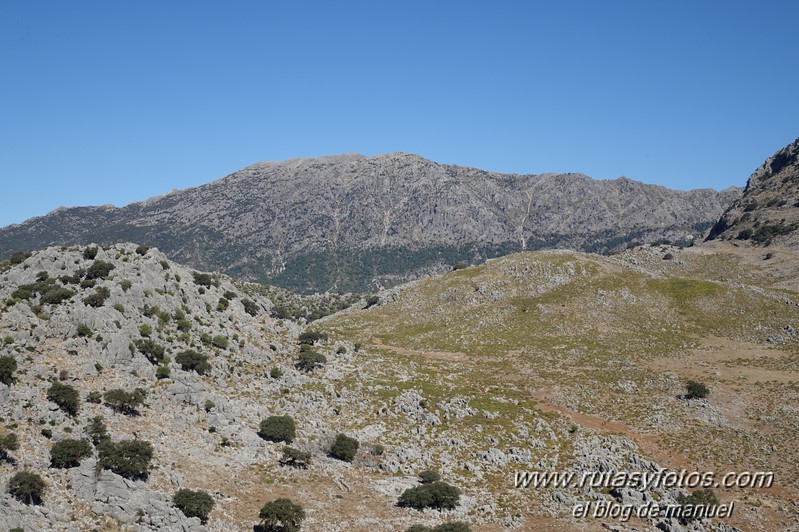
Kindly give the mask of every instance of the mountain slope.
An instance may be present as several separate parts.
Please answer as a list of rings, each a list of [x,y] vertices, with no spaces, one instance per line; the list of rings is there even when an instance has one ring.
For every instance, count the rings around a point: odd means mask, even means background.
[[[132,241],[155,246],[181,262],[203,269],[211,269],[305,291],[343,290],[364,291],[418,277],[422,273],[445,271],[460,260],[471,261],[544,246],[594,250],[608,249],[635,238],[680,240],[696,235],[714,221],[739,193],[738,189],[678,191],[628,180],[596,181],[579,174],[511,175],[436,163],[411,154],[397,153],[368,158],[357,154],[257,164],[205,185],[122,207],[86,207],[63,209],[0,230],[0,257],[12,252],[55,245]]]
[[[767,160],[750,176],[743,194],[740,198],[736,199],[711,230],[708,239],[738,240],[749,242],[756,245],[784,244],[799,249],[799,138],[791,144],[780,150]]]

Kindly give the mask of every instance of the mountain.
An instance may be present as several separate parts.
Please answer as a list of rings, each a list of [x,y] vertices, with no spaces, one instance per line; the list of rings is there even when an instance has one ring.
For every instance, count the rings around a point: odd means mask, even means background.
[[[302,531],[403,531],[419,523],[431,528],[462,520],[475,531],[526,530],[634,530],[711,531],[788,530],[795,526],[799,476],[797,366],[799,315],[796,253],[786,250],[767,262],[722,242],[682,249],[672,246],[641,246],[611,257],[563,251],[524,252],[399,286],[310,324],[269,317],[274,303],[256,286],[176,264],[158,250],[134,245],[54,247],[0,262],[0,530],[259,531],[260,512],[269,502],[286,497],[305,509]],[[773,488],[713,489],[721,503],[737,503],[731,519],[632,518],[625,524],[619,516],[573,518],[574,505],[592,502],[592,508],[684,504],[692,490],[667,483],[623,487],[600,484],[516,487],[516,473],[530,472],[601,476],[610,472],[655,473],[662,469],[710,472],[775,471]],[[461,492],[453,508],[418,510],[397,505],[403,492],[420,488],[419,474],[430,469]],[[180,490],[205,491],[214,503],[204,522],[174,500]],[[37,474],[45,487],[38,501],[14,489],[16,477]],[[330,456],[339,433],[360,442],[350,462]],[[694,379],[710,388],[708,397],[686,398],[686,382]],[[295,430],[275,432],[272,417],[293,419]],[[782,273],[778,290],[772,268]]]
[[[708,239],[737,240],[765,246],[776,243],[799,248],[799,178],[799,138],[791,144],[781,149],[763,163],[750,177],[742,196],[736,199],[714,226],[709,234]]]
[[[514,175],[436,163],[411,154],[394,153],[372,157],[346,155],[255,164],[211,183],[118,208],[112,206],[61,208],[44,216],[0,229],[0,256],[48,246],[129,241],[158,247],[176,260],[200,269],[217,270],[242,278],[263,281],[301,291],[370,291],[431,273],[446,271],[459,261],[472,262],[517,251],[548,247],[562,247],[592,251],[608,250],[636,239],[686,240],[697,236],[717,220],[726,207],[740,194],[739,189],[678,191],[625,179],[598,181],[581,174]]]

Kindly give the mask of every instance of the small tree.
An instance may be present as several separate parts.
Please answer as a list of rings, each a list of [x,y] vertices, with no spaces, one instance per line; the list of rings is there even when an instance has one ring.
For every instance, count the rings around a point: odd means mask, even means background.
[[[311,453],[303,451],[287,446],[283,450],[282,456],[279,462],[282,465],[284,465],[302,469],[306,469],[311,459]]]
[[[327,362],[326,357],[318,352],[311,350],[301,351],[298,357],[298,361],[296,365],[298,369],[309,372],[321,366]]]
[[[301,524],[305,517],[305,513],[302,507],[289,499],[281,498],[270,502],[264,505],[261,509],[259,515],[263,530],[270,532],[296,532],[300,530]]]
[[[705,384],[692,380],[688,380],[686,384],[687,398],[691,399],[696,398],[704,398],[709,395],[710,391]]]
[[[400,497],[398,501],[398,505],[404,507],[410,507],[418,509],[430,508],[441,509],[454,509],[459,503],[460,491],[455,487],[441,481],[436,481],[429,484],[426,484],[405,490]]]
[[[327,334],[314,331],[305,331],[299,335],[298,339],[300,344],[312,345],[319,341],[325,341],[329,338]]]
[[[133,392],[129,392],[119,389],[114,389],[107,391],[104,395],[105,404],[116,411],[124,414],[133,416],[138,414],[137,408],[143,404],[146,397],[146,391],[141,388],[136,388]]]
[[[83,299],[84,304],[91,307],[98,308],[104,305],[105,301],[110,297],[110,290],[105,287],[100,287],[95,290],[95,293],[88,296]]]
[[[88,423],[85,429],[85,433],[91,439],[92,443],[96,446],[109,439],[107,428],[102,417],[100,416],[94,416]]]
[[[47,304],[56,305],[61,303],[66,300],[70,299],[75,293],[65,288],[56,287],[48,290],[41,296],[40,301],[43,304]]]
[[[261,422],[258,434],[263,439],[274,442],[281,442],[290,443],[294,440],[296,431],[295,422],[291,416],[270,416]]]
[[[214,500],[206,491],[194,491],[187,489],[180,489],[175,494],[173,498],[174,505],[188,518],[195,517],[199,518],[202,523],[206,523],[209,515],[214,505]]]
[[[165,348],[151,339],[139,339],[134,342],[137,349],[153,364],[159,364],[163,362],[165,353]]]
[[[181,367],[185,371],[194,371],[200,375],[203,375],[212,369],[208,361],[208,357],[193,350],[188,350],[180,353],[175,356],[175,360]]]
[[[8,486],[8,493],[23,503],[36,505],[41,504],[45,486],[44,480],[37,474],[25,471],[16,473],[9,481]]]
[[[89,280],[105,278],[115,267],[114,265],[108,262],[101,260],[95,260],[92,264],[88,269],[84,277]]]
[[[17,436],[15,433],[9,433],[4,436],[0,436],[0,459],[4,460],[8,458],[8,451],[14,451],[19,449],[19,444]]]
[[[124,477],[135,480],[147,478],[153,454],[152,445],[148,442],[140,440],[124,440],[117,442],[106,440],[98,444],[99,457],[98,466],[104,469],[108,469]]]
[[[79,393],[75,388],[69,385],[62,384],[59,382],[54,382],[49,389],[47,393],[47,399],[52,402],[58,405],[61,410],[71,416],[76,416],[79,408]]]
[[[343,434],[339,433],[336,438],[330,450],[329,455],[336,459],[348,462],[352,462],[356,455],[359,447],[359,443],[357,439],[349,437]]]
[[[11,356],[2,356],[0,359],[0,382],[10,386],[14,381],[14,373],[18,367],[16,360]]]
[[[212,285],[212,278],[210,274],[195,272],[194,271],[193,276],[194,283],[200,286],[208,288]]]
[[[60,468],[69,468],[79,466],[82,459],[92,455],[92,448],[88,441],[73,439],[65,439],[55,443],[50,451],[51,459],[51,467]]]

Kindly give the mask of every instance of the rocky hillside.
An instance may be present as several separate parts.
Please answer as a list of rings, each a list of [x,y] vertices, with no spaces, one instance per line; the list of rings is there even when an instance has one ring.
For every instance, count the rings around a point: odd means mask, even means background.
[[[774,243],[799,247],[799,138],[793,143],[780,150],[764,162],[750,177],[742,196],[733,203],[711,230],[708,239],[736,240],[757,245],[768,246]]]
[[[411,154],[396,153],[372,157],[348,155],[255,164],[217,181],[119,208],[109,206],[62,209],[0,230],[0,258],[13,252],[62,245],[132,241],[157,247],[184,264],[305,291],[371,291],[430,273],[446,271],[460,261],[473,262],[527,249],[562,247],[592,251],[607,250],[636,239],[677,241],[696,237],[713,223],[740,193],[735,187],[719,193],[712,190],[677,191],[624,179],[597,181],[580,174],[511,175],[436,163]]]
[[[254,287],[175,264],[154,248],[123,245],[50,248],[0,266],[0,530],[102,530],[249,531],[264,520],[258,514],[269,502],[285,497],[304,507],[303,531],[404,530],[417,523],[432,527],[460,521],[475,530],[604,529],[621,525],[616,518],[572,518],[574,504],[590,500],[639,505],[683,502],[690,492],[672,487],[626,488],[515,488],[513,475],[520,471],[657,471],[662,467],[708,470],[775,470],[780,483],[776,490],[715,490],[721,502],[738,501],[732,524],[742,530],[783,529],[796,520],[797,472],[796,373],[799,315],[795,291],[769,288],[767,267],[796,264],[795,257],[781,253],[758,268],[744,267],[735,256],[702,248],[642,247],[611,258],[562,252],[521,253],[386,291],[375,301],[315,321],[309,330],[290,320],[272,319],[273,302]],[[440,509],[417,510],[399,502],[421,502],[419,474],[435,470],[450,488]],[[717,521],[632,520],[638,530],[735,530]],[[206,520],[188,516],[173,498],[181,490],[203,491],[214,501]],[[13,491],[19,473],[36,473],[44,484],[40,502]],[[694,377],[710,386],[710,397],[686,399],[685,382]]]

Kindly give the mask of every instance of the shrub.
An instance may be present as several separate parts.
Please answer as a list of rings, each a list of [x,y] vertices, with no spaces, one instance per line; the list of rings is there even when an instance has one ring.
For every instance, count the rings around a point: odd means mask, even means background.
[[[19,449],[19,444],[17,436],[15,433],[9,433],[4,436],[0,436],[0,459],[6,459],[8,456],[8,451],[13,451]]]
[[[121,389],[114,389],[107,391],[104,395],[104,399],[107,406],[118,412],[128,415],[138,415],[137,407],[143,405],[146,395],[146,391],[141,388],[137,388],[132,392],[127,392]]]
[[[147,478],[153,454],[152,445],[148,442],[140,440],[123,440],[116,443],[107,438],[98,445],[99,456],[98,463],[99,467],[110,470],[126,478],[135,480]]]
[[[132,282],[126,279],[121,281],[120,285],[124,293],[132,287]]]
[[[142,337],[149,337],[152,335],[153,331],[152,327],[148,324],[144,323],[145,324],[141,324],[139,328],[139,332]]]
[[[210,274],[195,272],[193,274],[193,279],[195,284],[201,286],[208,288],[212,285],[212,278]]]
[[[214,505],[214,500],[206,491],[194,491],[187,489],[180,489],[175,494],[173,498],[174,505],[188,518],[195,517],[199,518],[202,523],[206,523],[209,515]]]
[[[324,341],[328,339],[328,335],[326,333],[322,333],[314,331],[305,331],[299,335],[298,339],[300,344],[305,344],[312,345],[319,341]]]
[[[92,452],[92,448],[88,441],[73,439],[65,439],[55,443],[51,449],[50,453],[51,459],[51,467],[60,468],[69,468],[79,466],[82,459],[91,456]]]
[[[163,362],[165,353],[165,348],[150,339],[139,339],[134,342],[137,349],[153,364],[160,364]]]
[[[176,320],[176,325],[177,329],[184,332],[189,331],[192,327],[192,325],[190,321],[184,318],[181,318]]]
[[[14,381],[14,373],[18,367],[16,360],[11,356],[0,356],[0,382],[10,386]]]
[[[82,323],[78,325],[77,329],[77,333],[78,337],[91,337],[93,334],[92,330],[85,324]]]
[[[426,470],[419,474],[419,477],[422,484],[429,484],[441,480],[441,475],[437,471],[433,470]]]
[[[102,307],[110,295],[109,289],[105,287],[101,287],[96,289],[95,293],[88,296],[83,299],[84,304],[91,307],[96,308]]]
[[[188,350],[180,353],[175,356],[175,360],[181,367],[185,371],[194,371],[200,375],[203,375],[212,369],[208,361],[208,357],[193,350]]]
[[[86,401],[90,403],[96,404],[100,404],[102,401],[102,394],[98,391],[91,391],[87,396]]]
[[[96,247],[86,247],[83,252],[83,258],[87,260],[93,260],[95,259],[98,252],[98,247],[94,246]]]
[[[223,297],[218,300],[217,310],[218,312],[222,312],[226,310],[229,306],[229,300]]]
[[[719,504],[719,501],[713,490],[710,489],[694,490],[691,495],[677,495],[676,502],[682,506],[697,506],[701,505],[706,506],[715,506]],[[692,521],[696,518],[692,516],[681,519],[684,523]]]
[[[221,335],[217,335],[212,338],[211,343],[214,346],[221,349],[226,349],[229,343],[227,338]]]
[[[702,383],[692,380],[688,380],[686,384],[687,398],[691,399],[696,398],[704,398],[708,396],[710,392],[706,385]]]
[[[101,260],[95,260],[86,272],[85,277],[88,280],[105,278],[115,267],[114,265],[108,262]]]
[[[12,265],[20,264],[32,255],[30,252],[16,252],[11,255],[9,260]]]
[[[339,460],[349,462],[353,461],[357,453],[359,446],[358,440],[339,433],[336,438],[329,452],[330,456]]]
[[[19,472],[12,476],[8,483],[8,493],[23,503],[37,505],[42,503],[42,498],[45,486],[44,480],[37,474],[25,471]]]
[[[284,373],[281,368],[277,367],[278,366],[273,366],[270,371],[270,374],[269,374],[272,379],[277,379],[281,378],[284,374]]]
[[[269,531],[296,532],[300,530],[301,524],[305,517],[305,513],[302,507],[289,499],[281,498],[270,502],[264,505],[259,512],[259,517],[261,520],[261,526],[264,530]]]
[[[43,304],[47,304],[56,305],[61,303],[66,300],[70,299],[75,293],[65,288],[56,287],[48,290],[41,296],[40,302]]]
[[[156,378],[159,380],[165,379],[170,377],[171,373],[171,369],[167,366],[166,365],[162,365],[157,368],[156,373]]]
[[[139,255],[143,256],[146,255],[150,248],[148,246],[140,245],[136,248],[135,252]]]
[[[325,356],[313,350],[301,352],[298,358],[297,367],[298,369],[309,372],[314,370],[315,368],[320,367],[327,361]]]
[[[294,440],[296,432],[295,422],[291,416],[270,416],[260,423],[258,434],[263,439],[274,442],[281,442],[290,443]]]
[[[400,497],[398,501],[398,505],[404,507],[410,507],[418,509],[430,508],[441,509],[454,509],[459,503],[460,491],[455,487],[441,481],[436,481],[429,484],[426,484],[405,490]]]
[[[246,298],[241,301],[245,311],[249,315],[254,317],[258,315],[259,307],[256,303],[249,299]]]
[[[471,529],[469,525],[463,522],[453,522],[439,525],[433,528],[422,525],[414,525],[405,530],[407,532],[471,532]]]
[[[109,438],[108,432],[104,420],[101,416],[96,416],[91,419],[84,430],[87,435],[95,446],[96,446]]]
[[[306,469],[311,459],[311,453],[303,451],[287,446],[283,450],[281,458],[279,462],[281,465],[285,465],[297,468]]]
[[[74,416],[77,414],[79,407],[79,393],[75,388],[69,385],[62,384],[59,382],[54,382],[48,390],[47,395],[48,400],[58,405],[60,409],[69,415]]]

